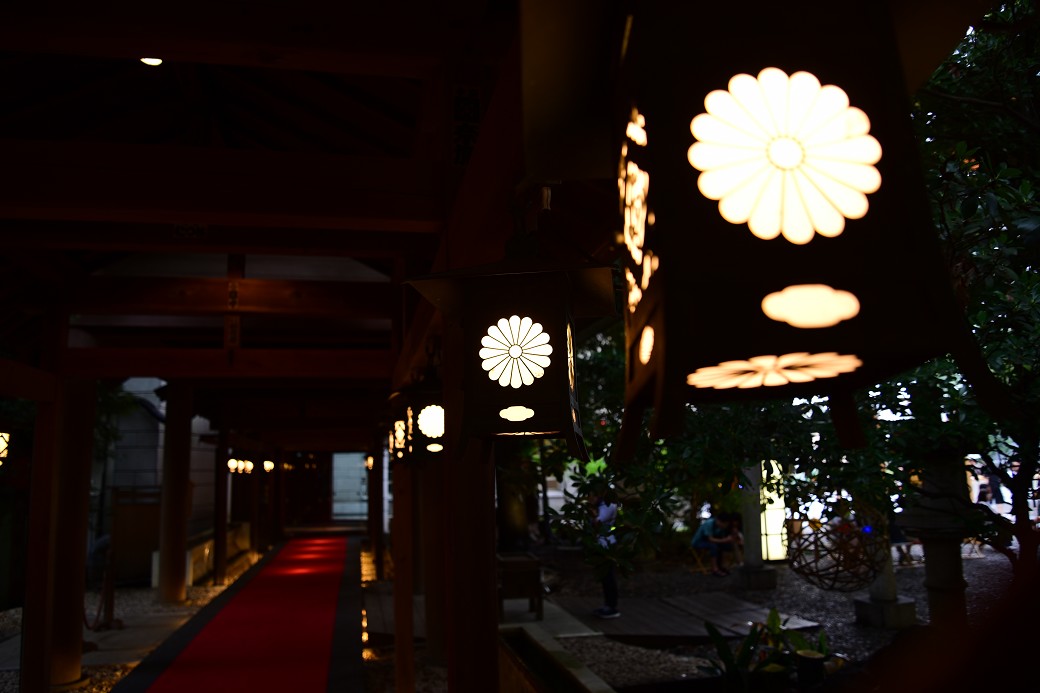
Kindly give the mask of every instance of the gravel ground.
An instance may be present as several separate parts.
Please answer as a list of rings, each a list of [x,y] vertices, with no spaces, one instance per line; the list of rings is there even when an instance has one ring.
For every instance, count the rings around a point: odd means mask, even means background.
[[[844,655],[852,665],[865,663],[879,650],[892,642],[898,631],[860,625],[855,622],[853,597],[866,595],[821,590],[782,565],[777,567],[777,586],[774,590],[749,591],[738,588],[734,576],[720,577],[692,574],[682,566],[662,564],[620,579],[619,610],[624,614],[626,596],[662,597],[709,591],[724,591],[749,602],[818,623],[826,635],[832,652]],[[679,646],[661,650],[652,650],[614,642],[604,637],[562,639],[561,644],[600,677],[616,689],[701,677],[705,675],[698,665],[716,657],[713,646]],[[1012,568],[1005,557],[984,548],[981,557],[964,558],[963,563],[969,621],[985,616],[989,606],[999,599],[1010,582]],[[929,618],[923,563],[894,569],[898,595],[914,601],[919,624],[928,624]],[[592,596],[602,594],[601,585],[587,572],[561,576],[555,593]]]
[[[819,590],[783,566],[778,567],[778,588],[766,591],[745,591],[738,588],[733,578],[691,574],[687,565],[658,562],[620,579],[620,610],[624,613],[626,596],[667,596],[709,591],[725,591],[745,600],[819,623],[828,636],[832,651],[844,654],[852,664],[864,662],[891,641],[897,632],[855,624],[851,594]],[[612,687],[634,690],[638,687],[704,676],[698,666],[714,656],[714,648],[686,646],[656,649],[631,646],[599,636],[563,639],[562,645]],[[980,618],[1005,590],[1010,581],[1010,566],[1005,558],[984,548],[982,556],[963,560],[970,620]],[[601,587],[588,570],[573,564],[552,569],[553,561],[547,560],[546,583],[556,595],[601,595]],[[922,563],[894,571],[899,595],[915,601],[918,619],[923,625],[929,621]],[[392,651],[366,650],[366,693],[381,693],[394,691]],[[156,603],[154,589],[118,589],[116,597],[116,618],[186,607],[172,607]],[[426,661],[420,646],[416,653],[416,692],[435,693],[447,690],[445,669]],[[133,666],[83,667],[89,683],[78,690],[88,693],[107,693]],[[21,624],[20,608],[0,612],[0,641],[19,635]],[[189,588],[188,610],[195,612],[225,588],[200,586]],[[0,673],[0,693],[17,693],[18,671]],[[97,603],[97,594],[87,592],[86,614],[93,614]]]

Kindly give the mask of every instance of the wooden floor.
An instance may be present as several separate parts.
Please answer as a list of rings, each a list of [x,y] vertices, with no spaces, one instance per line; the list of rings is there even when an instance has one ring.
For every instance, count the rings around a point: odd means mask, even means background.
[[[587,626],[617,639],[631,639],[644,638],[696,642],[705,641],[709,638],[705,623],[712,622],[724,636],[740,636],[749,633],[751,622],[765,622],[769,609],[748,603],[723,592],[708,592],[668,598],[624,598],[619,606],[622,616],[615,619],[599,619],[592,611],[601,605],[602,599],[595,597],[576,597],[550,596],[549,599]],[[781,619],[787,629],[803,629],[817,627],[816,623],[791,615],[780,613]]]

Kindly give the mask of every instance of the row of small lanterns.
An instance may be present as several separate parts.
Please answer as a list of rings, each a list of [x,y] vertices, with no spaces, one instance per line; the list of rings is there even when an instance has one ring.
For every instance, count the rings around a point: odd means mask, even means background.
[[[254,463],[249,460],[229,458],[227,462],[227,466],[230,473],[239,473],[250,474],[254,468]],[[263,463],[263,471],[268,472],[274,471],[275,466],[275,462],[266,459]]]

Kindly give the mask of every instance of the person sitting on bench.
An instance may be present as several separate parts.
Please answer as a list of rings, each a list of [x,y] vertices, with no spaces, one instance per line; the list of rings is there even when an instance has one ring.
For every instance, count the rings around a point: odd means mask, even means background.
[[[728,575],[729,571],[724,568],[722,561],[722,551],[732,551],[739,540],[739,534],[732,516],[722,514],[705,519],[700,525],[691,539],[691,546],[695,549],[703,549],[708,551],[711,557],[712,565],[712,574],[718,576]]]

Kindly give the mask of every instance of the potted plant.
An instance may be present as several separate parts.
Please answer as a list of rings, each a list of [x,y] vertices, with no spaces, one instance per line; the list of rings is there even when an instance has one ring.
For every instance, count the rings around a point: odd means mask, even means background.
[[[777,609],[771,608],[764,622],[752,623],[748,634],[733,647],[712,623],[706,621],[705,626],[718,654],[718,660],[703,669],[720,677],[726,691],[768,691],[811,690],[821,685],[825,676],[844,665],[846,658],[842,655],[831,652],[826,634],[822,629],[813,636],[785,628]]]

